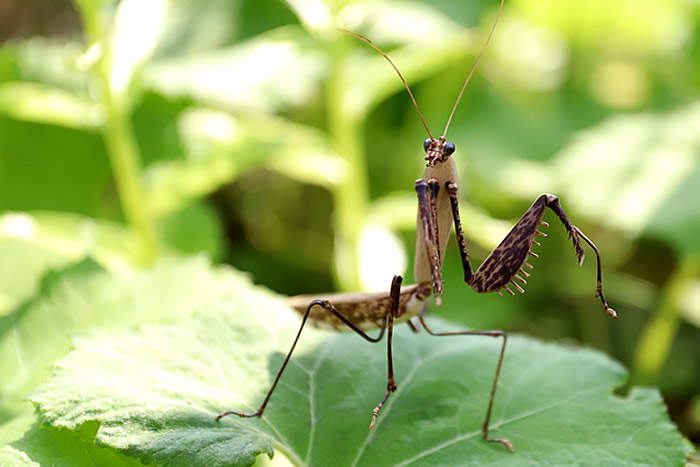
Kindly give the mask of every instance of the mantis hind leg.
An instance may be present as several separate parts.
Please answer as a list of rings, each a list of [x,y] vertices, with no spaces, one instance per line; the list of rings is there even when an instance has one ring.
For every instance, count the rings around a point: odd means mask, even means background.
[[[447,336],[479,336],[502,337],[503,339],[495,374],[492,385],[486,415],[482,427],[482,434],[485,440],[492,442],[497,442],[502,444],[513,453],[514,448],[511,442],[504,438],[493,438],[489,436],[489,427],[495,395],[504,357],[507,340],[507,333],[501,330],[477,331],[434,332],[426,325],[422,312],[419,316],[420,323],[430,335],[442,337]]]
[[[379,333],[376,337],[371,337],[336,309],[334,305],[328,300],[313,300],[308,304],[298,331],[290,349],[287,354],[274,380],[263,401],[255,412],[225,411],[216,416],[217,421],[228,415],[236,415],[244,418],[261,417],[289,362],[310,314],[311,310],[315,307],[320,307],[335,316],[352,330],[366,340],[373,343],[381,341],[388,326],[388,342],[387,353],[388,361],[387,394],[374,410],[370,428],[373,428],[379,412],[391,393],[397,389],[393,373],[392,342],[394,318],[398,308],[402,277],[397,275],[393,277],[390,293],[390,304],[382,321]]]

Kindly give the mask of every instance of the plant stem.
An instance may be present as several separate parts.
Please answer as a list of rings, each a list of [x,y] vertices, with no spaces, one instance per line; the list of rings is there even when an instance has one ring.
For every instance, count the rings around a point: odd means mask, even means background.
[[[361,283],[359,275],[360,265],[360,239],[364,225],[369,197],[367,182],[367,169],[363,147],[364,143],[362,128],[363,117],[353,115],[346,110],[343,78],[347,46],[347,40],[341,35],[331,47],[332,53],[332,73],[329,79],[327,94],[329,135],[335,151],[347,162],[346,167],[347,172],[340,183],[334,187],[336,235],[335,240],[335,277],[339,288],[343,290],[361,290]]]
[[[153,219],[148,211],[141,182],[140,165],[141,158],[129,119],[129,104],[127,94],[115,95],[111,86],[112,58],[108,36],[109,28],[105,26],[102,16],[103,13],[98,2],[86,1],[76,1],[81,15],[85,32],[86,41],[89,46],[100,45],[102,49],[94,70],[97,78],[99,89],[99,103],[105,108],[105,120],[101,126],[106,148],[113,171],[121,205],[127,222],[136,234],[138,241],[138,259],[140,263],[148,265],[154,262],[158,253],[158,248]]]
[[[695,255],[687,255],[682,259],[680,264],[669,279],[658,310],[655,315],[642,333],[635,355],[635,375],[642,382],[653,382],[666,361],[679,326],[682,297],[687,288],[700,272],[700,259]]]
[[[148,211],[143,188],[141,184],[140,165],[141,157],[127,115],[123,107],[116,101],[109,83],[109,68],[101,66],[99,75],[102,91],[102,102],[106,110],[106,120],[103,125],[102,130],[113,171],[123,211],[128,223],[135,231],[139,240],[139,256],[141,261],[146,264],[152,264],[157,256],[158,250],[153,219]]]

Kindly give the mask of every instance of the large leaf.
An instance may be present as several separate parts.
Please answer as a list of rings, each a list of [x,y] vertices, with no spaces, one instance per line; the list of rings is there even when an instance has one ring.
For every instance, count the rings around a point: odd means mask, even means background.
[[[29,391],[49,376],[52,363],[69,352],[72,336],[97,327],[104,329],[125,329],[135,325],[184,317],[213,300],[217,300],[231,288],[240,287],[240,278],[224,269],[211,270],[208,260],[200,257],[187,260],[164,260],[151,271],[135,271],[127,270],[110,274],[89,260],[72,266],[60,272],[50,272],[44,277],[36,297],[0,319],[0,423],[20,411],[23,406],[20,402]]]
[[[94,128],[103,119],[102,110],[94,106],[85,98],[74,93],[43,84],[18,81],[14,81],[0,84],[0,114],[5,114],[15,119],[31,122],[51,124],[75,129],[84,128]]]
[[[68,128],[16,120],[0,115],[0,187],[0,210],[42,210],[65,211],[95,216],[107,212],[103,203],[104,192],[110,173],[105,150],[99,135]]]
[[[556,177],[562,184],[575,208],[612,226],[625,229],[635,235],[642,231],[667,240],[685,253],[697,253],[700,249],[698,238],[700,231],[700,208],[698,204],[685,202],[700,197],[700,164],[697,155],[700,148],[700,132],[694,131],[700,123],[700,101],[666,114],[645,114],[617,116],[581,134],[557,158]]]
[[[290,26],[261,34],[253,39],[232,46],[193,56],[165,58],[151,62],[144,70],[144,86],[170,96],[185,96],[200,104],[210,105],[218,109],[272,113],[278,110],[304,104],[317,95],[319,88],[319,81],[325,70],[325,60],[315,45],[311,43],[301,29]],[[255,69],[255,73],[250,73],[250,69]]]
[[[0,81],[22,81],[45,84],[49,87],[77,93],[87,95],[88,76],[77,68],[76,64],[83,50],[79,44],[56,38],[47,39],[36,36],[27,40],[16,40],[5,42],[0,49]]]
[[[102,220],[97,220],[69,213],[38,212],[26,213],[11,212],[0,215],[0,256],[3,260],[0,264],[0,317],[35,294],[40,280],[49,269],[59,269],[67,265],[84,259],[88,255],[98,263],[111,269],[129,269],[135,261],[136,256],[133,237],[122,225]]]
[[[231,181],[253,167],[261,165],[303,182],[326,186],[337,184],[347,172],[346,168],[329,146],[321,132],[307,125],[297,124],[283,118],[262,116],[237,119],[223,112],[202,108],[193,107],[181,113],[178,124],[179,132],[184,144],[186,157],[152,164],[145,173],[147,201],[152,212],[158,215],[168,214],[197,198],[206,195]]]
[[[96,424],[85,424],[80,430],[74,431],[40,428],[40,416],[29,412],[7,423],[0,426],[0,465],[7,466],[29,466],[52,465],[68,466],[91,465],[108,465],[112,467],[133,467],[143,465],[134,459],[120,454],[110,449],[99,447],[94,444],[86,441],[92,438],[97,428]]]
[[[231,288],[229,296],[199,314],[174,324],[110,333],[102,332],[76,340],[75,349],[57,365],[53,377],[30,396],[48,425],[74,430],[97,421],[96,443],[156,465],[249,465],[258,453],[271,453],[273,445],[295,463],[310,465],[516,465],[547,463],[562,465],[669,465],[682,463],[688,447],[668,419],[657,390],[636,388],[625,398],[611,392],[625,382],[626,370],[600,353],[585,349],[571,349],[522,337],[510,338],[491,425],[493,435],[509,438],[515,446],[516,454],[483,440],[480,431],[499,348],[498,340],[475,337],[436,338],[399,327],[394,338],[395,369],[399,387],[385,406],[374,431],[368,431],[371,411],[384,394],[386,385],[385,348],[381,345],[370,345],[351,334],[330,335],[310,329],[304,332],[300,345],[262,419],[226,418],[216,423],[215,414],[228,408],[252,412],[262,399],[296,331],[299,319],[268,291]],[[435,328],[454,329],[435,319]]]

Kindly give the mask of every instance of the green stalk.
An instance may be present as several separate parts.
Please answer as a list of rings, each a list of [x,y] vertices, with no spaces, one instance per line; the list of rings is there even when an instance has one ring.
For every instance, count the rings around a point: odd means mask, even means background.
[[[98,44],[103,48],[94,68],[99,86],[99,103],[105,108],[105,120],[101,127],[107,151],[114,174],[119,197],[126,220],[138,239],[139,262],[149,265],[154,262],[158,253],[158,248],[153,219],[148,211],[141,180],[141,157],[129,119],[127,97],[115,95],[111,86],[112,59],[107,38],[109,29],[103,20],[101,6],[98,2],[78,0],[76,3],[81,14],[87,44],[91,46]]]
[[[640,339],[635,356],[635,375],[642,382],[653,382],[661,370],[668,357],[680,323],[681,301],[684,293],[693,280],[700,274],[700,259],[695,255],[688,255],[683,258],[681,263],[671,276],[665,289],[660,306],[656,314],[644,330]]]
[[[109,68],[105,66],[100,66],[99,78],[102,90],[101,95],[106,112],[106,120],[102,128],[103,134],[113,170],[117,188],[125,217],[128,223],[135,232],[139,241],[139,256],[141,261],[146,264],[152,264],[157,257],[158,249],[153,219],[148,211],[143,188],[140,182],[141,158],[128,117],[122,106],[116,102],[109,83]]]
[[[331,142],[335,150],[346,162],[346,173],[342,180],[333,190],[335,209],[335,276],[338,287],[343,290],[361,290],[361,283],[359,274],[360,264],[360,239],[366,216],[369,197],[367,182],[367,170],[364,149],[364,137],[362,131],[363,116],[350,115],[344,103],[344,88],[342,79],[347,46],[346,38],[340,36],[332,46],[332,73],[329,79],[327,94],[329,131]]]

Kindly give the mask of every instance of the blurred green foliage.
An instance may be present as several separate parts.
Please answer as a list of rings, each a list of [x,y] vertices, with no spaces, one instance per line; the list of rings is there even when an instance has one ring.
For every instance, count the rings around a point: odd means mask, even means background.
[[[287,0],[136,1],[78,0],[55,16],[79,27],[61,29],[61,35],[18,34],[0,45],[0,314],[11,316],[33,299],[46,272],[91,258],[110,271],[147,267],[161,257],[199,252],[253,274],[255,281],[287,294],[341,290],[388,289],[392,274],[401,273],[411,282],[416,205],[412,182],[422,174],[424,130],[400,81],[384,59],[361,42],[336,31],[337,26],[366,35],[388,52],[409,82],[433,134],[439,134],[496,15],[497,0],[388,2]],[[602,254],[606,297],[620,315],[618,322],[607,319],[593,298],[595,271],[593,257],[579,271],[563,231],[554,218],[524,297],[476,296],[464,286],[456,244],[449,244],[444,270],[446,292],[440,314],[470,327],[521,331],[555,340],[573,339],[604,350],[634,369],[635,381],[661,386],[674,421],[697,444],[700,434],[700,80],[700,7],[697,2],[677,0],[574,1],[508,0],[500,23],[480,68],[458,108],[448,135],[457,147],[463,221],[473,260],[478,265],[540,192],[557,193],[572,220],[596,242]]]

